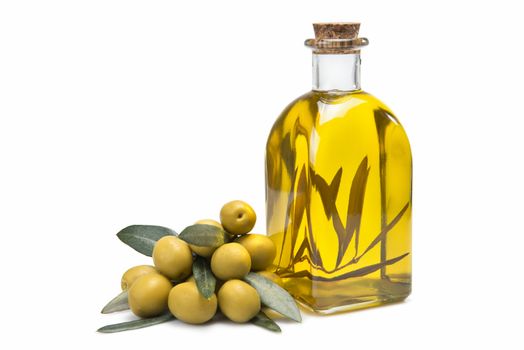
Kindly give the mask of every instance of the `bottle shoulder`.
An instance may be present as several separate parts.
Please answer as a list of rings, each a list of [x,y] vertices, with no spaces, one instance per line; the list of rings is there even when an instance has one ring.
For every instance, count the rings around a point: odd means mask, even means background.
[[[333,127],[346,135],[364,126],[374,128],[378,131],[387,129],[397,134],[399,138],[407,138],[405,131],[398,119],[388,107],[378,98],[367,92],[360,90],[346,93],[310,91],[294,99],[282,112],[275,122],[269,135],[268,143],[277,143],[285,137],[294,137],[298,135],[304,135],[308,139],[316,135],[323,135],[323,133],[332,133]]]
[[[403,127],[390,109],[380,100],[369,93],[362,91],[340,94],[310,91],[293,100],[283,111],[274,124],[267,141],[267,149],[269,154],[288,154],[299,145],[307,147],[311,157],[319,156],[323,152],[336,153],[342,148],[349,152],[359,152],[372,149],[377,145],[382,145],[394,154],[409,158],[411,153],[408,137]]]
[[[351,115],[358,111],[359,114],[367,114],[362,111],[368,111],[369,115],[382,114],[396,124],[400,125],[398,118],[386,104],[370,93],[362,90],[348,92],[336,92],[310,91],[296,98],[286,106],[277,119],[274,125],[279,124],[287,123],[298,118],[310,118],[314,119],[322,118],[322,114],[328,114],[334,111],[339,115]]]

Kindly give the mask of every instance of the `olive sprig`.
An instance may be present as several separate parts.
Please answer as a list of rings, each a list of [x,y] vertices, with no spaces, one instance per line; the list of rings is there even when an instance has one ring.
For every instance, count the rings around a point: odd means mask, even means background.
[[[276,255],[275,245],[267,236],[249,233],[254,226],[256,219],[255,211],[246,202],[233,201],[225,204],[220,212],[220,222],[208,219],[198,221],[182,230],[179,235],[173,230],[162,226],[134,225],[126,227],[117,234],[120,240],[138,252],[153,258],[154,266],[148,265],[135,266],[126,271],[122,277],[121,285],[122,291],[103,308],[102,313],[110,313],[129,309],[140,318],[132,321],[101,327],[98,332],[110,333],[147,327],[176,319],[187,323],[198,324],[210,321],[218,310],[231,320],[238,323],[248,322],[272,331],[280,332],[280,328],[260,307],[265,307],[298,322],[302,321],[300,312],[295,301],[283,287],[281,278],[266,269],[270,267]]]

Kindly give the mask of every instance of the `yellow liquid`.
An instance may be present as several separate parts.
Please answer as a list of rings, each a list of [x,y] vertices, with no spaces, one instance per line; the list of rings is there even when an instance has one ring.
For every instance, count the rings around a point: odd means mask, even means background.
[[[373,96],[361,91],[348,93],[318,92],[312,91],[292,102],[283,112],[274,125],[268,139],[266,153],[266,205],[268,233],[277,246],[277,255],[274,262],[274,270],[283,279],[286,289],[298,300],[313,311],[327,313],[372,306],[402,300],[411,292],[411,199],[412,163],[409,142],[403,128],[388,108]]]

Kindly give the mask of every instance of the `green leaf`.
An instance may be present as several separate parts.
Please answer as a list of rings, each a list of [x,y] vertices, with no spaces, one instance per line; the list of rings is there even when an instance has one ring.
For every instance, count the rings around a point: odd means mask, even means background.
[[[190,244],[207,247],[217,247],[227,242],[229,238],[229,236],[222,228],[211,225],[201,224],[195,224],[185,228],[180,234],[179,238],[185,241]]]
[[[126,290],[124,291],[123,291],[109,302],[104,307],[101,312],[103,314],[108,314],[114,312],[121,311],[129,309],[128,300],[128,291]]]
[[[308,184],[305,188],[306,198],[306,214],[305,212],[307,228],[306,232],[308,239],[309,252],[311,253],[310,257],[311,259],[311,263],[316,266],[323,266],[323,264],[319,249],[318,248],[315,241],[315,236],[313,228],[311,210],[311,194],[312,190],[311,185]],[[305,176],[306,170],[304,164],[302,171]]]
[[[274,332],[281,332],[281,329],[276,322],[275,322],[264,313],[264,312],[260,311],[254,318],[250,320],[250,322],[258,326]]]
[[[375,264],[370,265],[356,270],[351,271],[347,273],[330,278],[319,276],[313,276],[310,271],[304,270],[283,274],[282,273],[281,277],[291,278],[289,277],[297,278],[301,278],[305,277],[315,281],[324,281],[326,282],[344,280],[350,278],[360,277],[365,276],[378,270],[388,265],[392,265],[408,256],[409,252],[400,256]]]
[[[280,145],[280,153],[282,161],[283,161],[288,174],[290,176],[292,175],[295,168],[295,162],[296,156],[293,151],[293,147],[290,133],[286,133]]]
[[[346,224],[344,232],[338,238],[339,246],[336,266],[338,267],[341,263],[354,234],[356,235],[355,240],[358,241],[358,237],[360,229],[360,225],[362,216],[362,211],[366,188],[367,181],[370,169],[368,166],[368,159],[366,155],[361,162],[356,172],[352,182],[348,204]],[[356,247],[358,244],[356,241]]]
[[[304,254],[308,248],[308,244],[307,237],[305,237],[296,253],[295,252],[292,262],[293,262],[292,266],[293,265],[301,261],[308,256],[304,256]]]
[[[311,175],[310,176],[321,198],[326,217],[330,219],[333,214],[333,212],[337,211],[336,205],[336,201],[342,177],[343,170],[341,166],[334,176],[330,184],[328,184],[324,178],[317,174],[311,169],[310,170]]]
[[[290,218],[292,217],[291,210],[293,206],[295,191],[289,191],[288,196],[286,207],[287,209],[284,221],[284,229],[283,233],[282,244],[286,244],[288,239],[289,225]],[[297,175],[298,169],[296,169],[290,173],[291,179],[291,188],[294,188]],[[284,251],[285,250],[281,249],[278,261],[279,270],[281,265]],[[290,250],[290,254],[292,255],[294,251]],[[269,193],[273,193],[271,190]],[[279,185],[280,187],[280,182]]]
[[[105,326],[97,330],[97,332],[104,333],[112,333],[143,328],[163,323],[170,320],[174,318],[171,314],[165,314],[160,316],[152,318],[141,319]]]
[[[155,243],[161,238],[168,235],[177,235],[174,231],[165,227],[149,225],[131,225],[121,230],[117,235],[120,240],[135,250],[147,256],[152,256],[152,253]]]
[[[299,233],[299,229],[306,209],[306,205],[310,205],[307,201],[307,186],[308,186],[307,182],[306,169],[303,165],[297,183],[296,192],[290,190],[290,195],[294,193],[295,197],[288,210],[288,215],[291,219],[293,224],[291,231],[291,247],[290,251],[294,252],[297,239]],[[291,209],[294,209],[293,214],[291,214]],[[296,177],[296,171],[295,174]],[[294,187],[294,181],[293,184]]]
[[[192,269],[193,274],[199,291],[206,299],[210,299],[215,291],[216,283],[216,279],[211,270],[208,260],[202,257],[197,256],[193,264]]]
[[[402,217],[409,207],[410,203],[408,202],[400,211],[391,222],[384,227],[384,228],[369,245],[361,255],[356,259],[357,261],[361,258],[378,243],[382,241],[386,236],[394,227],[397,223]]]
[[[298,322],[301,322],[301,317],[300,312],[296,303],[292,296],[284,289],[272,281],[256,273],[251,272],[243,279],[256,289],[260,297],[263,304],[289,318]]]
[[[321,277],[314,277],[315,280],[324,281],[324,280],[329,281],[344,280],[349,278],[360,277],[367,275],[380,269],[383,267],[394,264],[409,255],[409,252],[402,255],[388,260],[383,262],[371,265],[337,276],[333,278],[329,279],[325,279]]]

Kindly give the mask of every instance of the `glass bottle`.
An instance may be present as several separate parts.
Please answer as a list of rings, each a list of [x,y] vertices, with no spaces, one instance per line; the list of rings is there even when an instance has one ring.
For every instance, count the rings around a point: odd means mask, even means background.
[[[360,49],[368,43],[367,39],[358,37],[359,23],[314,23],[315,39],[307,39],[305,45],[313,49],[313,89],[290,103],[276,121],[268,138],[266,150],[266,198],[267,232],[278,247],[273,269],[282,279],[287,290],[306,307],[318,313],[330,313],[373,306],[405,299],[411,292],[411,216],[412,162],[409,142],[404,129],[389,108],[376,98],[360,89]]]

